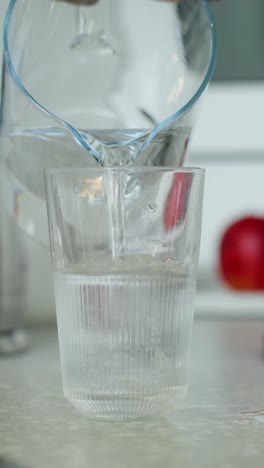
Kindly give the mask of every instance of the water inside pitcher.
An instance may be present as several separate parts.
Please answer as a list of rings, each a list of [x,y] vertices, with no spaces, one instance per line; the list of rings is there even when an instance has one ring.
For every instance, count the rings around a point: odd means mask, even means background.
[[[90,5],[80,6],[55,0],[11,0],[5,20],[3,82],[0,120],[1,126],[1,280],[0,330],[9,330],[18,325],[23,314],[48,316],[54,308],[48,242],[48,235],[43,170],[49,167],[128,165],[179,166],[183,163],[200,97],[206,88],[214,69],[216,44],[214,25],[206,0],[186,0],[176,4],[164,1],[142,0],[100,0]]]

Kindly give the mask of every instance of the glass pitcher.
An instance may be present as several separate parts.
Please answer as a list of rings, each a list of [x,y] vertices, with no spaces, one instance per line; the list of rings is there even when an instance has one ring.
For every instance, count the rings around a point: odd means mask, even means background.
[[[5,19],[3,77],[0,119],[1,177],[0,301],[0,329],[2,333],[11,332],[21,326],[23,315],[48,317],[54,309],[52,282],[48,244],[48,235],[43,170],[50,167],[92,166],[122,164],[165,166],[179,166],[183,163],[198,105],[211,77],[214,68],[216,51],[216,37],[214,24],[207,2],[202,0],[184,0],[180,2],[145,0],[90,0],[86,6],[55,0],[11,0]]]

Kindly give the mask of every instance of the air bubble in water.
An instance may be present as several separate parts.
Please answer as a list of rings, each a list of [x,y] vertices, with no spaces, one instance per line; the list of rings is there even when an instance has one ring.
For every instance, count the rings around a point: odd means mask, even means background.
[[[169,262],[175,261],[175,259],[173,257],[169,256],[165,258],[164,261],[164,262],[168,263]]]
[[[149,209],[153,211],[154,212],[156,212],[157,208],[157,204],[155,203],[150,203],[149,205]]]

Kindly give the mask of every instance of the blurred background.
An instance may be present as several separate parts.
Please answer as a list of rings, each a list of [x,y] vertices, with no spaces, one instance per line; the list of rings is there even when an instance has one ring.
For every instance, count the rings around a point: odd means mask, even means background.
[[[218,31],[218,59],[212,83],[205,97],[191,143],[187,165],[206,167],[207,173],[205,193],[204,213],[197,301],[197,312],[205,315],[214,313],[241,314],[250,312],[254,315],[264,314],[264,299],[262,294],[252,292],[248,294],[232,292],[223,283],[219,275],[219,246],[223,233],[227,227],[237,219],[250,215],[264,218],[264,185],[263,181],[264,169],[264,135],[263,131],[264,109],[264,60],[263,56],[264,34],[263,22],[264,12],[264,0],[222,0],[213,4],[212,8]],[[2,47],[2,25],[5,12],[8,4],[8,0],[1,0],[0,11],[0,43]]]
[[[207,172],[204,205],[204,214],[201,251],[200,271],[197,304],[198,308],[209,313],[246,314],[262,314],[264,310],[264,302],[262,294],[230,292],[223,284],[219,276],[220,243],[224,232],[235,220],[250,216],[264,217],[264,208],[263,204],[264,192],[263,178],[264,174],[264,145],[263,122],[264,96],[264,62],[263,58],[264,30],[262,24],[264,5],[262,0],[249,1],[245,0],[222,0],[212,5],[218,33],[218,52],[217,63],[212,82],[205,98],[193,137],[188,163],[205,167]]]

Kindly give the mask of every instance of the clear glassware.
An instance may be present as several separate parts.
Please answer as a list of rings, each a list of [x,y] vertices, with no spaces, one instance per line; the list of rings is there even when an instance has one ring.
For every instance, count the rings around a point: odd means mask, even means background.
[[[173,408],[174,403],[185,395],[187,390],[187,376],[193,317],[193,308],[200,241],[204,171],[200,169],[141,168],[131,167],[64,169],[47,170],[46,174],[51,250],[54,275],[56,304],[64,394],[74,406],[92,418],[107,420],[126,420],[163,414]]]
[[[55,0],[11,0],[5,20],[4,35],[4,59],[0,131],[1,164],[0,179],[1,194],[0,283],[0,331],[16,329],[24,313],[34,316],[51,314],[54,307],[48,252],[48,237],[43,170],[50,167],[88,166],[130,164],[141,166],[182,166],[197,109],[214,69],[216,50],[215,28],[206,0],[187,0],[176,5],[170,2],[145,0],[100,0],[92,6],[79,6]]]

